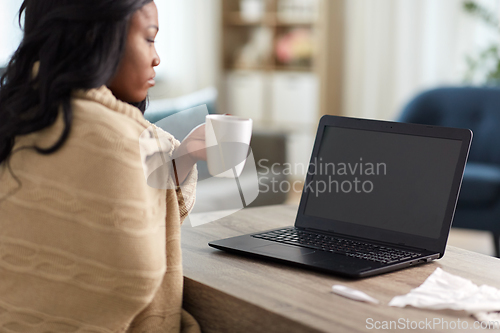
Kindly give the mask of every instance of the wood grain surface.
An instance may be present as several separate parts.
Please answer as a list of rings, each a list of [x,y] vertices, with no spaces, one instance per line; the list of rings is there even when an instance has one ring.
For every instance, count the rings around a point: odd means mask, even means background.
[[[424,310],[409,307],[403,308],[388,307],[388,303],[395,296],[405,294],[417,287],[438,267],[450,273],[464,277],[479,285],[484,284],[500,288],[500,260],[495,258],[449,246],[445,255],[442,259],[426,264],[382,275],[359,280],[351,280],[269,261],[235,255],[211,248],[207,243],[215,240],[294,224],[297,206],[280,205],[245,209],[219,220],[196,227],[191,227],[188,222],[182,227],[182,241],[184,276],[184,306],[199,322],[204,332],[364,332],[375,331],[374,322],[393,321],[393,325],[416,325],[419,321],[435,323],[433,329],[445,331],[457,331],[451,327],[460,320],[461,325],[469,325],[469,331],[473,331],[474,319],[464,312]],[[376,305],[355,301],[330,293],[333,284],[342,284],[362,291],[380,300],[382,304]],[[217,212],[204,214],[203,218],[212,219],[217,217]],[[393,332],[401,330],[394,326]]]

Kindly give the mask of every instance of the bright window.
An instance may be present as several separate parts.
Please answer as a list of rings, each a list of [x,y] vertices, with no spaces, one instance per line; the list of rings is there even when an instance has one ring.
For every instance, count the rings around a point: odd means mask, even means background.
[[[22,38],[22,32],[18,23],[18,12],[22,3],[22,0],[11,0],[0,2],[0,68],[5,66],[17,48]]]

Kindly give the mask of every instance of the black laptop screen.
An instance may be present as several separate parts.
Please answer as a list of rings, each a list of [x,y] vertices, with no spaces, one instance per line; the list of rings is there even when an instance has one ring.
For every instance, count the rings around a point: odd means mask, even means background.
[[[304,213],[305,215],[435,239],[439,238],[462,145],[462,141],[457,140],[326,126],[323,135],[317,156],[311,160],[309,172],[312,176],[306,182],[304,191],[308,192]]]

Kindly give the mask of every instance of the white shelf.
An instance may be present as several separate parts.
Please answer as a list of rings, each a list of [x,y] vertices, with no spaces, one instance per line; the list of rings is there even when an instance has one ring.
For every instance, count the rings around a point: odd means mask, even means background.
[[[226,97],[226,105],[227,107],[225,112],[247,118],[252,118],[254,121],[259,122],[263,120],[265,107],[264,103],[265,99],[264,96],[267,84],[268,84],[268,74],[262,71],[236,70],[227,72],[225,81]]]
[[[315,124],[317,120],[318,108],[318,80],[315,74],[304,72],[274,72],[272,75],[271,92],[272,90],[271,107],[271,113],[273,122],[280,123],[288,123],[306,125]]]

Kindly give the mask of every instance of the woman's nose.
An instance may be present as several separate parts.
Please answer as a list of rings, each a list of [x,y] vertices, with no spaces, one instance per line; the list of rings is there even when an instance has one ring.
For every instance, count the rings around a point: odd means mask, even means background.
[[[160,59],[160,58],[157,52],[156,53],[156,49],[155,52],[152,65],[154,66],[152,67],[155,67],[159,65],[161,60]]]

